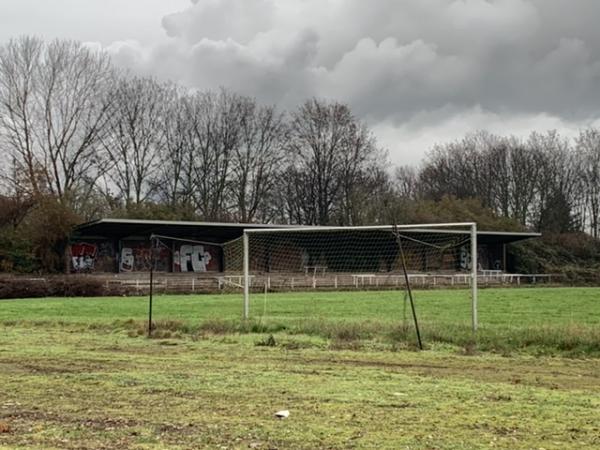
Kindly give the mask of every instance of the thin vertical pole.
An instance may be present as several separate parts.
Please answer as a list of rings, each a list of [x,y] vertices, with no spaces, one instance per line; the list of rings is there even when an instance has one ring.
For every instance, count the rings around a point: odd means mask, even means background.
[[[154,244],[154,238],[151,238],[151,256],[150,279],[149,299],[148,322],[148,336],[150,339],[152,332],[152,321],[153,299],[153,275],[155,262],[155,258],[154,253],[155,253]]]
[[[472,326],[473,332],[476,332],[478,327],[478,308],[477,304],[478,300],[477,279],[477,270],[478,266],[477,255],[477,226],[475,223],[471,225],[471,276],[472,280],[471,285],[472,307]]]
[[[245,230],[243,237],[243,262],[244,292],[244,296],[243,319],[249,319],[249,237],[247,232]]]

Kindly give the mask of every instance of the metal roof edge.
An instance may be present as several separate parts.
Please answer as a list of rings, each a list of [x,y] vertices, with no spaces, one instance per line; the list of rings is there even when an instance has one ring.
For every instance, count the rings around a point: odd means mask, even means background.
[[[275,228],[279,229],[294,228],[318,228],[318,226],[306,225],[293,225],[271,224],[221,222],[184,221],[172,220],[127,219],[117,218],[102,218],[80,224],[75,226],[73,230],[81,230],[91,226],[103,224],[131,224],[165,226],[165,225],[182,226],[226,227],[237,228]],[[508,236],[528,238],[533,237],[539,237],[543,235],[538,232],[523,232],[501,231],[478,231],[477,234],[480,235]],[[446,230],[462,233],[465,231],[453,230]],[[416,229],[420,225],[415,225]]]
[[[485,230],[487,231],[478,231],[478,234],[485,235],[499,235],[512,236],[533,237],[541,237],[543,233],[537,232],[522,232],[500,231],[491,231]]]
[[[101,223],[103,219],[97,219],[95,220],[94,220],[82,223],[74,226],[73,229],[75,230],[100,223]]]
[[[298,225],[263,224],[251,223],[227,222],[214,222],[192,221],[168,220],[131,219],[113,218],[103,218],[83,223],[75,226],[74,229],[79,229],[91,226],[105,223],[110,224],[129,224],[152,225],[167,225],[190,226],[209,226],[232,227],[255,227],[260,228],[264,227],[275,228],[281,228],[298,227]]]

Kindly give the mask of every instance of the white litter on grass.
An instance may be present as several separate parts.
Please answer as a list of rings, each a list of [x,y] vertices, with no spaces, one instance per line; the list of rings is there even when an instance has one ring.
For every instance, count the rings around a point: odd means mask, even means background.
[[[283,410],[276,412],[275,415],[278,418],[285,418],[289,417],[290,413],[288,410]]]

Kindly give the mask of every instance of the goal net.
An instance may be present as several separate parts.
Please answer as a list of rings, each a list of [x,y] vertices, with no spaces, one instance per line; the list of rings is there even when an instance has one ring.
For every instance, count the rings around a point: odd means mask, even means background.
[[[309,227],[245,230],[244,237],[223,245],[223,266],[226,278],[230,277],[232,284],[240,283],[244,293],[244,318],[265,313],[269,298],[278,298],[276,314],[286,315],[286,298],[291,303],[297,298],[312,299],[312,313],[324,315],[332,312],[327,299],[339,300],[340,296],[332,293],[336,291],[349,292],[344,297],[346,302],[368,297],[376,302],[378,298],[389,301],[390,296],[401,300],[396,303],[401,306],[403,295],[400,291],[416,290],[417,308],[421,297],[424,303],[433,294],[419,295],[420,290],[438,288],[452,289],[451,297],[458,299],[464,318],[475,328],[477,324],[476,308],[477,296],[477,252],[476,225],[472,223],[450,224],[399,225],[363,227]],[[435,304],[428,305],[427,311],[432,317],[435,313]],[[298,296],[280,294],[298,292]],[[304,304],[306,314],[312,314]]]

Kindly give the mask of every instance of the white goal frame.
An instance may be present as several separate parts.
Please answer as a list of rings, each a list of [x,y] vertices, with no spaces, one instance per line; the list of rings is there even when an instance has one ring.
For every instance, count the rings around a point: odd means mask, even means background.
[[[253,229],[244,229],[243,238],[243,295],[244,299],[243,312],[243,318],[248,320],[250,311],[250,253],[250,235],[268,233],[287,233],[296,231],[301,232],[340,231],[346,231],[359,230],[363,231],[376,230],[388,230],[393,231],[397,229],[414,230],[418,230],[423,231],[433,229],[456,228],[469,228],[470,232],[471,256],[471,298],[472,328],[475,333],[478,327],[478,310],[477,306],[478,300],[477,277],[478,264],[477,257],[477,224],[474,222],[458,222],[456,223],[418,224],[406,225],[358,226],[316,226],[267,228]]]

